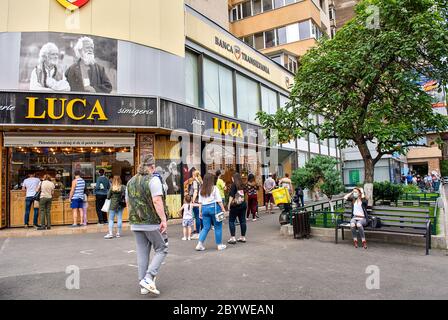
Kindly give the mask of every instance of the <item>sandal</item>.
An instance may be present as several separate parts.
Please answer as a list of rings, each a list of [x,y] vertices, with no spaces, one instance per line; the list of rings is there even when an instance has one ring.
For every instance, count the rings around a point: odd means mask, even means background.
[[[240,238],[236,241],[243,243],[246,243],[246,239]]]
[[[228,243],[231,244],[235,244],[238,242],[236,241],[237,240],[232,239],[228,240]]]

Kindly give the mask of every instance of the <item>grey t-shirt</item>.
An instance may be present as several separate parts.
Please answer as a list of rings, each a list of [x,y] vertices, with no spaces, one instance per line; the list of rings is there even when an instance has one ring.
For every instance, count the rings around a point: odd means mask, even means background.
[[[163,191],[163,186],[159,177],[155,176],[150,180],[149,185],[152,197],[161,196],[163,196],[164,192]],[[156,224],[158,225],[131,225],[131,231],[154,231],[159,230],[160,226],[160,225]],[[128,193],[126,189],[126,200],[128,200]]]

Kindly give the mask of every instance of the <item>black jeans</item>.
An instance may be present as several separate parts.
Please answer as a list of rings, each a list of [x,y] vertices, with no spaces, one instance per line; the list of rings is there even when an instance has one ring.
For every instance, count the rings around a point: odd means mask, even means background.
[[[239,219],[241,230],[241,237],[245,237],[247,229],[246,220],[246,213],[247,205],[245,202],[244,204],[235,208],[231,207],[229,215],[229,226],[230,232],[232,237],[235,237],[236,231],[235,223],[237,218]]]
[[[106,198],[107,200],[107,195],[96,195],[96,210],[98,218],[98,223],[108,223],[107,215],[108,214],[101,211],[101,210],[104,205]]]

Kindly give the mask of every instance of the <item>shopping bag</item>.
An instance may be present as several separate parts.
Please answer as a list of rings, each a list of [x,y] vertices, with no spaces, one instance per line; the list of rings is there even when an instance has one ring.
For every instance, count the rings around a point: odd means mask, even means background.
[[[106,212],[107,213],[109,211],[110,207],[111,201],[110,199],[106,199],[104,204],[101,210],[102,212]]]

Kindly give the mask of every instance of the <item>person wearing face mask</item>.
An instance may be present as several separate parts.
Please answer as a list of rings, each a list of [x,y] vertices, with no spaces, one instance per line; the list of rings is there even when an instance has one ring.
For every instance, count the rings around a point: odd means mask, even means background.
[[[367,249],[367,245],[365,236],[364,227],[367,226],[368,217],[367,210],[368,202],[362,189],[360,188],[354,188],[352,192],[346,195],[344,198],[345,201],[350,201],[352,204],[352,215],[350,223],[355,248],[358,248],[358,244],[357,231],[358,231],[362,241],[362,245],[364,249]]]

